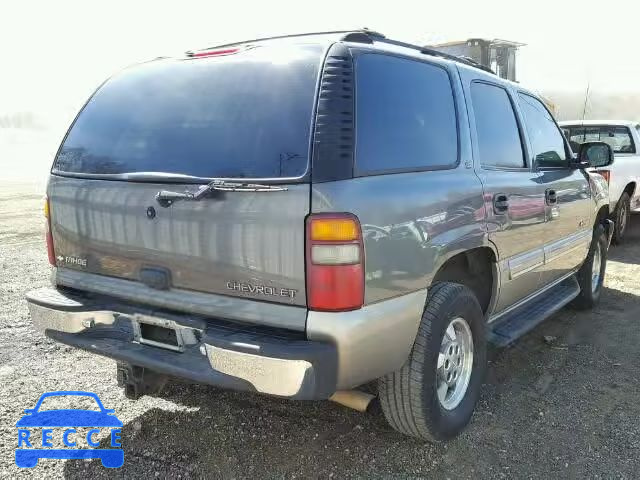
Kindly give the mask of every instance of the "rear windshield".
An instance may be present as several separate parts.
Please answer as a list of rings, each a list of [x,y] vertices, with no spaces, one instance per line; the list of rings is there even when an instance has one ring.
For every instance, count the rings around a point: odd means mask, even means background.
[[[68,134],[54,163],[54,172],[93,174],[164,173],[207,178],[272,178],[299,177],[305,174],[308,163],[311,127],[318,73],[322,57],[322,47],[318,45],[298,45],[294,46],[263,46],[249,49],[230,55],[192,59],[154,61],[127,70],[106,82],[86,105]]]
[[[629,128],[625,126],[582,126],[572,127],[564,126],[562,128],[574,152],[578,151],[581,144],[587,142],[601,141],[610,145],[615,153],[635,153],[636,149]]]

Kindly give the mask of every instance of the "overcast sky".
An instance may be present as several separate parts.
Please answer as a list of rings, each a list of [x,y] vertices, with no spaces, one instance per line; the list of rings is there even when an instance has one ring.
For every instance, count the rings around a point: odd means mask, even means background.
[[[590,80],[592,91],[637,91],[640,84],[637,32],[639,6],[632,0],[611,2],[563,1],[429,1],[411,2],[324,0],[320,2],[288,1],[201,2],[188,0],[164,1],[16,0],[5,2],[0,20],[0,115],[20,111],[34,112],[40,118],[56,122],[73,115],[92,91],[106,76],[129,64],[153,57],[231,41],[283,33],[368,27],[391,37],[412,42],[429,43],[474,37],[502,38],[527,43],[519,55],[519,81],[539,91],[552,90],[583,91]]]

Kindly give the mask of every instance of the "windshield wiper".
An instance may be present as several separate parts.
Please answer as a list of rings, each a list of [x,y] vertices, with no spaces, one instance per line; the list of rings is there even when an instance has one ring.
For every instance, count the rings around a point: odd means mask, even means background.
[[[229,182],[224,180],[216,179],[209,183],[200,187],[197,191],[193,192],[159,191],[156,195],[156,200],[162,207],[168,207],[174,202],[179,200],[198,201],[204,198],[212,191],[236,192],[262,192],[283,191],[287,190],[287,187],[278,185],[269,185],[245,182]]]

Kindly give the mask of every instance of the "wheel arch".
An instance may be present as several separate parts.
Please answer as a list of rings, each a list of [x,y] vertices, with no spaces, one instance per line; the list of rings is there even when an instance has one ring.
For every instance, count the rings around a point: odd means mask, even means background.
[[[489,242],[489,244],[457,252],[452,252],[442,259],[431,282],[448,282],[459,283],[466,286],[472,290],[476,296],[485,315],[490,311],[497,295],[499,274],[497,268],[497,252]]]
[[[609,218],[609,205],[605,205],[600,207],[600,208],[596,213],[593,228],[596,229],[598,225],[603,224],[606,219]]]
[[[631,181],[633,182],[629,182],[625,187],[623,191],[623,193],[628,193],[629,197],[632,198],[636,190],[636,188],[637,186],[635,181]]]

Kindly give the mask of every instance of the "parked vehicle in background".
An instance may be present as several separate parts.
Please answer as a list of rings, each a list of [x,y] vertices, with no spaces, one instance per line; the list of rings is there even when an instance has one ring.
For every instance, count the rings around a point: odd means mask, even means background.
[[[601,295],[612,226],[606,182],[600,175],[585,172],[589,160],[614,161],[611,147],[603,142],[584,143],[576,159],[542,100],[518,84],[504,80],[466,60],[397,41],[366,30],[257,40],[192,52],[183,57],[159,59],[127,70],[107,81],[88,102],[69,131],[55,159],[47,190],[47,242],[54,286],[29,292],[27,299],[34,324],[52,339],[118,360],[118,380],[130,398],[156,391],[169,375],[226,388],[259,392],[292,399],[322,399],[377,379],[382,409],[391,426],[406,435],[435,440],[451,438],[467,425],[477,402],[487,365],[486,343],[509,344],[570,301],[580,308],[594,307]]]
[[[605,178],[609,185],[611,217],[615,224],[613,243],[621,243],[627,232],[631,212],[640,210],[640,191],[637,187],[640,180],[640,126],[638,122],[622,120],[599,120],[579,121],[575,120],[559,122],[574,152],[578,151],[580,145],[586,142],[600,141],[609,144],[615,153],[615,162],[611,165],[592,169]]]

